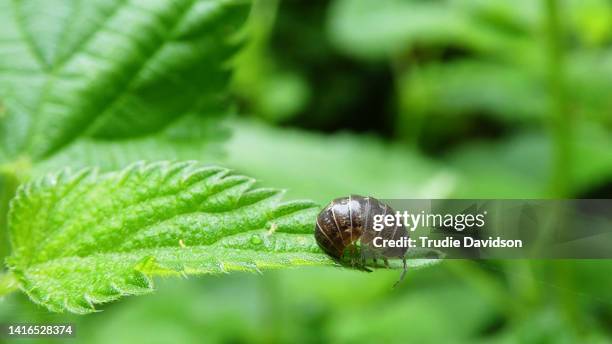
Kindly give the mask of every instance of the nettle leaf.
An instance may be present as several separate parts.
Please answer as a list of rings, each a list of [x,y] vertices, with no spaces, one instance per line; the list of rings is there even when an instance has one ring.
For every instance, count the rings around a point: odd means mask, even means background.
[[[310,201],[281,202],[281,191],[255,187],[252,178],[230,174],[228,170],[217,167],[203,167],[191,162],[175,163],[136,164],[122,171],[100,174],[90,170],[48,176],[21,187],[11,205],[9,223],[13,253],[7,263],[23,289],[32,299],[54,311],[92,312],[96,303],[108,302],[124,295],[144,294],[152,290],[151,275],[220,273],[232,271],[257,271],[261,269],[295,265],[332,264],[331,260],[319,250],[312,234],[314,220],[319,208]]]
[[[320,208],[311,201],[281,201],[282,192],[275,189],[255,187],[255,180],[244,176],[231,174],[228,169],[200,165],[194,162],[161,162],[151,164],[137,163],[121,171],[102,174],[90,169],[74,173],[64,172],[42,178],[20,187],[9,214],[12,254],[6,262],[22,289],[33,300],[52,310],[85,313],[94,311],[94,304],[112,301],[122,296],[149,293],[153,288],[152,275],[179,275],[251,271],[258,272],[263,269],[305,265],[336,265],[317,246],[313,233],[315,220]],[[409,267],[426,266],[439,261],[437,252],[414,251],[409,254]],[[392,261],[393,268],[401,266],[400,262]]]
[[[123,138],[143,135],[158,131],[183,113],[215,113],[223,109],[224,91],[229,75],[227,60],[236,51],[235,34],[248,13],[249,3],[243,0],[182,0],[170,1],[128,0],[35,0],[17,1],[1,0],[0,5],[0,97],[3,109],[0,113],[0,140],[7,155],[28,154],[35,160],[48,156],[80,137]]]
[[[68,167],[74,170],[94,167],[104,172],[122,169],[140,160],[151,161],[167,160],[172,161],[201,160],[212,161],[224,155],[222,145],[231,132],[215,118],[187,115],[160,132],[140,137],[117,140],[104,140],[93,138],[80,138],[49,158],[39,161],[32,166],[31,174],[35,177],[44,175],[50,171],[57,171]]]

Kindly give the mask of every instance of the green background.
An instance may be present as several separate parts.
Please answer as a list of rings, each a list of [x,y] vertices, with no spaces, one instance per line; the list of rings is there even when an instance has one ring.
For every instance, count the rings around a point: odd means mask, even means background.
[[[244,46],[231,65],[233,75],[230,87],[235,112],[210,130],[222,137],[213,153],[202,153],[204,162],[222,164],[259,179],[262,184],[288,189],[288,198],[308,198],[324,204],[333,198],[353,193],[385,198],[610,198],[612,190],[612,2],[603,0],[534,1],[530,0],[500,1],[468,0],[445,1],[373,0],[293,1],[255,0],[244,33]],[[31,303],[26,296],[14,292],[0,303],[0,322],[75,322],[78,336],[64,342],[103,343],[256,342],[411,343],[612,343],[612,262],[606,261],[448,261],[410,273],[400,286],[392,290],[398,271],[377,271],[370,274],[339,268],[302,268],[251,274],[237,274],[157,280],[158,292],[148,296],[132,297],[101,307],[102,312],[85,316],[54,314]],[[62,156],[47,161],[42,171],[63,165]]]

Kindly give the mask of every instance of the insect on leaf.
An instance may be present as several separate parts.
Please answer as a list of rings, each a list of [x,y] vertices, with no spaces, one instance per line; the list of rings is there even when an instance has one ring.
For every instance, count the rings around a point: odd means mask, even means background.
[[[18,279],[21,288],[34,301],[54,311],[68,311],[78,313],[93,312],[95,304],[109,302],[122,296],[143,294],[153,290],[152,275],[183,275],[247,271],[258,272],[264,269],[306,265],[337,265],[315,244],[314,223],[320,208],[311,201],[281,201],[282,192],[275,189],[256,187],[252,178],[232,174],[225,168],[206,166],[193,162],[160,162],[150,164],[138,163],[120,171],[100,173],[90,169],[74,173],[66,172],[47,176],[20,187],[9,211],[9,229],[11,236],[12,253],[7,262],[12,274]],[[409,257],[409,267],[423,267],[439,261],[428,252],[416,252]]]

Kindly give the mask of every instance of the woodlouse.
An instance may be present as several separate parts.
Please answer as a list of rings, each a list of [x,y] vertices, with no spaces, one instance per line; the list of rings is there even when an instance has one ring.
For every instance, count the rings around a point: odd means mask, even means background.
[[[356,195],[351,196],[334,199],[318,214],[315,232],[315,239],[323,251],[341,264],[347,264],[366,271],[371,271],[366,266],[366,261],[371,258],[375,266],[378,258],[382,258],[386,267],[390,267],[387,258],[402,258],[404,269],[401,276],[400,281],[404,278],[407,269],[405,255],[407,248],[403,247],[386,248],[375,247],[373,241],[376,236],[385,239],[397,240],[408,236],[406,229],[397,225],[385,226],[380,232],[373,229],[374,215],[395,214],[394,209],[372,197],[364,197]]]

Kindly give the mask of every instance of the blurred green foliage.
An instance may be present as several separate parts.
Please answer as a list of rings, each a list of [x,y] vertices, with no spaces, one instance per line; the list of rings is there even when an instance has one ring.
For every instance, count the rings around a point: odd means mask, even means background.
[[[310,198],[322,203],[348,193],[361,193],[383,198],[401,197],[526,198],[567,197],[611,198],[612,191],[612,2],[604,0],[520,0],[510,1],[464,0],[335,0],[329,1],[255,0],[245,33],[249,41],[234,62],[233,92],[240,114],[225,123],[231,135],[223,145],[224,155],[183,149],[178,157],[223,163],[276,186],[288,188],[290,196]],[[100,313],[81,318],[47,313],[16,293],[7,297],[0,306],[0,321],[76,321],[79,333],[76,341],[87,343],[247,342],[366,343],[376,342],[471,343],[607,343],[612,342],[612,262],[605,261],[516,261],[494,262],[450,261],[410,274],[398,289],[390,289],[397,275],[392,272],[363,273],[338,269],[300,269],[267,273],[262,276],[244,274],[160,282],[158,294],[109,305]],[[70,164],[91,151],[87,142],[45,162],[49,167]],[[122,164],[121,159],[109,159],[109,164]]]
[[[243,120],[232,121],[228,153],[229,164],[289,188],[289,192],[322,201],[353,191],[388,197],[537,198],[556,197],[610,197],[612,170],[612,3],[605,1],[561,1],[553,5],[546,1],[425,1],[393,0],[367,1],[338,0],[266,2],[270,20],[266,34],[259,36],[259,50],[238,70],[262,71],[253,82],[264,84],[290,74],[300,93],[285,83],[285,103],[292,107],[270,108],[259,106],[263,95],[253,98],[237,82],[234,89],[246,112],[267,122],[268,126]],[[449,262],[428,272],[439,277],[420,284],[411,279],[399,294],[386,291],[383,298],[362,306],[357,297],[337,306],[350,309],[331,322],[328,340],[340,342],[498,342],[555,343],[608,342],[610,338],[610,296],[599,288],[607,278],[597,272],[611,268],[608,262],[544,262],[512,261],[495,263]],[[560,138],[556,128],[559,121],[567,121],[568,135]],[[288,127],[315,129],[321,133],[311,133]],[[564,175],[561,186],[554,181],[558,174]],[[558,155],[570,157],[568,162],[559,161]]]
[[[308,2],[256,2],[255,7],[268,14],[265,34],[258,34],[258,49],[247,50],[244,67],[238,69],[235,91],[245,104],[245,111],[272,123],[335,132],[341,130],[376,133],[416,151],[426,159],[441,160],[467,179],[457,184],[457,197],[552,197],[596,194],[609,181],[612,152],[609,148],[612,106],[612,49],[612,5],[605,1],[562,1],[560,7],[559,32],[551,33],[547,26],[548,8],[545,1],[521,1],[517,2],[460,0],[450,1],[414,1],[398,0],[364,1],[339,0]],[[265,88],[251,86],[276,80],[283,75],[292,75],[292,84],[300,80],[300,93],[292,93],[293,86],[280,84],[292,111],[280,115],[258,106],[262,96],[253,98],[244,90]],[[571,136],[556,139],[571,142],[567,154],[572,155],[572,166],[558,166],[554,128],[562,121],[572,128]],[[552,84],[557,78],[549,66],[555,63],[551,51],[558,42],[562,49],[561,100]],[[564,188],[553,184],[555,169],[568,170]],[[258,77],[249,79],[245,70],[252,76],[259,72]],[[263,16],[254,21],[261,25]],[[301,100],[305,93],[310,101]]]

